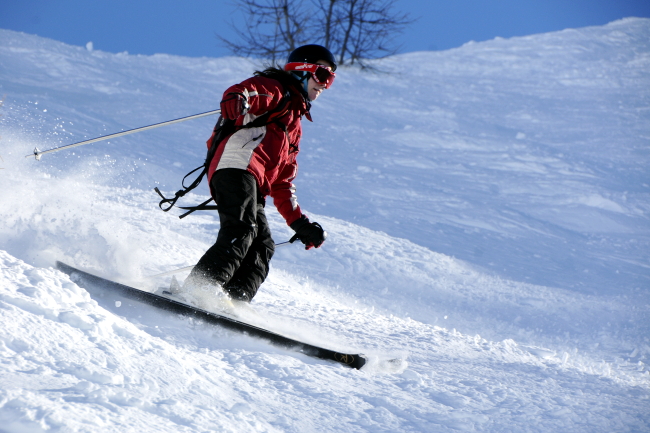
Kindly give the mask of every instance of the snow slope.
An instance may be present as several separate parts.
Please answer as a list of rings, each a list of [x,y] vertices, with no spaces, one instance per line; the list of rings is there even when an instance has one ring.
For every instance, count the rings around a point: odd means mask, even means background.
[[[0,114],[0,321],[0,431],[347,431],[633,432],[650,431],[650,291],[650,190],[650,20],[629,18],[603,26],[466,45],[455,50],[406,54],[378,61],[379,73],[342,67],[335,84],[313,105],[314,124],[305,124],[297,185],[301,205],[331,233],[323,249],[307,252],[296,246],[279,247],[269,279],[251,305],[265,324],[313,343],[367,353],[372,362],[359,372],[275,348],[260,341],[145,308],[138,311],[94,298],[50,266],[58,259],[105,276],[152,290],[169,282],[146,276],[194,263],[216,236],[219,221],[209,212],[182,220],[158,210],[154,186],[174,192],[184,174],[200,163],[215,118],[197,120],[44,156],[40,163],[25,157],[37,146],[42,150],[113,132],[215,109],[225,87],[248,76],[258,65],[240,58],[185,58],[167,55],[139,56],[92,51],[25,34],[0,29],[0,96],[6,95]],[[274,210],[267,208],[277,243],[292,235]],[[186,202],[205,200],[203,189]]]

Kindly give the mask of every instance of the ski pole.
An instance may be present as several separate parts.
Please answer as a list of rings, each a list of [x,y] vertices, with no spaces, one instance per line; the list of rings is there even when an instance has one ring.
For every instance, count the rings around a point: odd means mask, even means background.
[[[210,115],[216,114],[221,112],[221,110],[215,110],[211,111],[180,118],[159,123],[141,127],[117,133],[111,134],[80,142],[51,149],[45,151],[41,151],[37,148],[35,148],[32,154],[24,156],[27,158],[34,156],[36,160],[40,160],[42,155],[87,144],[110,139],[163,126],[203,117]]]
[[[285,246],[283,245],[291,244],[297,240],[298,238],[297,234],[296,234],[288,241],[283,242],[275,244],[275,247]]]
[[[194,268],[194,265],[193,265],[185,267],[157,274],[148,276],[147,278],[156,278],[171,275],[185,271],[188,271]]]
[[[148,276],[147,278],[156,278],[171,275],[185,271],[188,271],[194,268],[195,265],[192,265],[188,266],[169,271],[153,275]],[[274,245],[276,248],[282,246],[293,243],[297,238],[295,235],[288,241],[282,242]]]

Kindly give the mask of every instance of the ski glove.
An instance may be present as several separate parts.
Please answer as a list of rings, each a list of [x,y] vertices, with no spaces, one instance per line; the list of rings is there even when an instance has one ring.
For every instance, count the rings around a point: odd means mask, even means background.
[[[292,243],[298,238],[305,246],[306,250],[313,248],[319,248],[326,239],[327,237],[327,232],[323,230],[320,224],[314,222],[310,222],[307,217],[303,215],[297,220],[293,222],[290,226],[297,234],[291,238],[290,242]]]
[[[222,100],[220,104],[221,108],[221,115],[226,119],[236,120],[239,115],[245,115],[250,107],[247,96],[241,93],[228,93],[226,99]]]

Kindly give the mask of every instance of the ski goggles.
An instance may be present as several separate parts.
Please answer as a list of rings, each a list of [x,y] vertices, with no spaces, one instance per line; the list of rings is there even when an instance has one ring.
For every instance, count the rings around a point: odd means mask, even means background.
[[[329,88],[332,84],[336,75],[331,69],[330,67],[323,65],[299,62],[293,62],[285,64],[285,71],[303,71],[311,73],[312,78],[319,84],[325,86],[325,88]]]

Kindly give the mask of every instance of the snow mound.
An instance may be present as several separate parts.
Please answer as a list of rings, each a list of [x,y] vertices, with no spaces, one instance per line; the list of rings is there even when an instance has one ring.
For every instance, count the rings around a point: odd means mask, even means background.
[[[213,241],[220,225],[214,214],[204,213],[182,220],[159,210],[153,187],[175,192],[183,175],[202,162],[214,119],[201,119],[44,156],[38,163],[24,155],[93,137],[214,109],[225,87],[248,76],[257,65],[250,60],[112,54],[0,29],[0,95],[7,95],[0,109],[0,221],[0,431],[335,431],[645,431],[649,430],[650,372],[649,213],[648,142],[650,135],[650,20],[630,18],[603,26],[469,44],[455,50],[406,54],[377,61],[378,74],[342,67],[336,83],[313,107],[314,124],[306,122],[297,183],[301,206],[331,234],[323,248],[309,252],[296,245],[279,247],[268,279],[251,306],[252,314],[268,327],[320,345],[368,354],[370,361],[360,372],[277,348],[257,340],[152,309],[95,299],[52,266],[56,259],[149,291],[170,283],[148,276],[193,264]],[[277,243],[289,239],[292,232],[269,205],[269,220]],[[206,200],[207,189],[185,198],[194,204]]]

